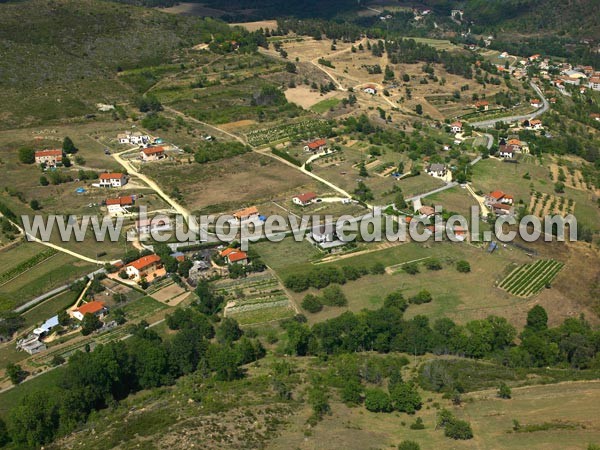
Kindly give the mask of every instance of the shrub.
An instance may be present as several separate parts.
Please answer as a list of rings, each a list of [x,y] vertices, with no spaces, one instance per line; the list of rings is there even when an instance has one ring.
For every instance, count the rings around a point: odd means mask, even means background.
[[[33,164],[35,161],[35,150],[29,147],[23,147],[18,150],[18,157],[20,162],[24,164]]]
[[[348,303],[347,299],[345,295],[342,291],[339,285],[331,285],[323,290],[322,303],[329,306],[346,306]]]
[[[382,390],[377,388],[373,388],[366,391],[365,400],[365,406],[369,411],[376,412],[390,412],[393,410],[391,401],[390,397],[387,393]]]
[[[419,273],[419,268],[417,264],[415,263],[408,263],[403,266],[403,271],[408,274],[413,275]]]
[[[410,303],[415,304],[419,304],[428,303],[432,301],[432,296],[430,292],[426,290],[422,289],[424,290],[419,291],[419,293],[409,299]]]
[[[448,437],[457,440],[467,440],[473,438],[473,434],[472,429],[470,425],[467,421],[462,420],[454,419],[447,424],[444,428],[444,434]]]
[[[457,260],[456,267],[457,271],[463,273],[467,273],[471,271],[470,264],[468,261],[464,260],[459,260],[458,262]]]
[[[316,296],[312,294],[307,294],[304,298],[301,305],[303,309],[304,309],[311,313],[315,313],[321,311],[323,308],[323,304],[320,299]]]
[[[410,425],[410,429],[415,430],[421,430],[425,428],[425,426],[422,419],[419,416],[414,423]]]
[[[406,440],[401,442],[398,446],[398,450],[420,450],[420,447],[418,443],[414,441],[413,441]]]
[[[498,389],[497,396],[500,398],[506,399],[510,399],[511,397],[511,390],[509,386],[505,383],[501,382]]]
[[[384,274],[385,272],[385,265],[379,261],[372,266],[371,271],[372,274]]]
[[[442,268],[441,262],[438,260],[433,258],[428,260],[425,263],[426,268],[429,270],[441,270]]]

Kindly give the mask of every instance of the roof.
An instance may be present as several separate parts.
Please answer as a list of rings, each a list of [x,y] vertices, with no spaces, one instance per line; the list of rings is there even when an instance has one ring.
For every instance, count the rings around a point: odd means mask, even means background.
[[[235,262],[247,259],[247,255],[245,252],[241,251],[236,251],[228,255],[227,259],[231,262]]]
[[[326,145],[326,139],[317,139],[317,140],[310,142],[306,145],[311,149],[314,149]]]
[[[146,256],[145,256],[127,265],[133,267],[138,270],[142,270],[152,265],[160,262],[161,260],[159,256],[154,254]]]
[[[419,210],[420,213],[426,215],[432,215],[435,213],[435,209],[433,207],[429,206],[422,206]]]
[[[50,150],[46,150],[36,151],[35,153],[35,157],[60,156],[62,159],[62,150],[58,149],[52,149]]]
[[[122,173],[118,173],[107,172],[99,174],[99,178],[102,180],[119,179],[120,179],[124,177],[125,175]]]
[[[305,203],[317,198],[317,195],[313,192],[308,192],[306,193],[300,194],[292,198],[295,198],[299,200],[300,202]]]
[[[94,314],[100,311],[105,308],[105,304],[103,302],[99,301],[92,301],[83,305],[74,311],[77,311],[83,315],[88,314],[86,313]]]
[[[225,257],[231,254],[240,251],[235,248],[228,247],[220,252],[220,256]]]
[[[507,143],[509,145],[515,145],[519,146],[521,145],[521,141],[518,139],[509,139]]]
[[[489,103],[487,100],[480,100],[482,101],[477,101],[475,104],[476,107],[482,106],[486,106],[490,104]]]
[[[462,122],[458,121],[451,123],[452,128],[453,127],[461,127],[462,129]]]
[[[58,316],[56,315],[47,320],[39,327],[33,330],[34,334],[40,334],[45,333],[51,330],[51,329],[59,324]]]
[[[132,196],[123,196],[125,197],[112,198],[106,199],[106,204],[107,206],[114,205],[118,205],[123,206],[128,205],[132,205],[134,201]]]
[[[240,219],[254,215],[258,215],[258,209],[254,206],[250,206],[252,207],[245,208],[234,213],[233,216],[236,218]]]
[[[600,77],[594,76],[595,77],[591,77],[589,81],[591,82],[589,83],[596,83],[594,84],[600,83]]]
[[[530,103],[533,104],[541,103],[541,100],[537,99],[531,99]]]
[[[505,194],[501,191],[497,190],[490,193],[489,196],[491,198],[495,198],[493,199],[499,200],[505,196]]]
[[[534,120],[530,120],[529,123],[531,125],[542,124],[542,121],[538,119],[532,119]]]
[[[430,165],[428,170],[431,171],[437,172],[444,171],[446,170],[446,166],[443,164],[439,163],[435,163]]]
[[[512,206],[508,204],[500,203],[496,204],[495,204],[492,206],[496,209],[501,209],[506,210],[508,211],[512,209]]]
[[[151,147],[142,149],[142,152],[146,155],[151,155],[160,153],[164,153],[165,150],[163,146],[158,146],[154,147]]]

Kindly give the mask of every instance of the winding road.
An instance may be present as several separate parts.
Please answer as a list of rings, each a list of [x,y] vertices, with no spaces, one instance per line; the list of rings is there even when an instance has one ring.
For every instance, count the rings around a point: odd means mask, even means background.
[[[495,124],[500,122],[507,123],[522,121],[535,118],[543,114],[548,110],[550,106],[548,101],[544,96],[540,88],[534,83],[530,82],[531,86],[540,98],[544,104],[538,110],[530,114],[524,115],[520,115],[510,116],[493,119],[470,123],[470,125],[474,127],[487,128],[495,126]]]

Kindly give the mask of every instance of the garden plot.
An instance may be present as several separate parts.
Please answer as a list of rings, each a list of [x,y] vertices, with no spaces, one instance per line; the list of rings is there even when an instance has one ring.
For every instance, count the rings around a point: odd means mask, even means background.
[[[252,131],[246,135],[249,144],[255,146],[263,146],[275,142],[290,140],[312,139],[328,135],[331,130],[331,126],[327,121],[314,119],[308,119],[299,122],[279,125],[269,128],[256,130]]]
[[[552,282],[564,265],[563,263],[553,260],[540,260],[533,263],[520,266],[511,272],[505,279],[500,282],[499,287],[516,296],[525,297],[529,297],[538,293]]]
[[[219,282],[215,285],[216,290],[225,296],[226,300],[225,315],[236,319],[241,324],[248,324],[266,322],[292,316],[294,311],[291,303],[285,291],[277,279],[270,273],[263,273],[242,279]]]
[[[538,192],[531,197],[529,206],[529,210],[535,215],[541,218],[550,214],[556,214],[565,215],[573,213],[575,205],[574,201],[563,196],[557,196]]]

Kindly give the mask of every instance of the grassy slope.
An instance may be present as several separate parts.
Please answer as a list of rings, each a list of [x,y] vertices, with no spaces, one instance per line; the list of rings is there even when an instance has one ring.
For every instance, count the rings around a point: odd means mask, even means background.
[[[111,103],[130,97],[131,90],[115,80],[117,68],[133,68],[159,64],[173,59],[178,49],[188,47],[210,38],[210,34],[227,25],[212,21],[174,16],[155,11],[96,0],[60,0],[52,2],[32,0],[18,3],[0,4],[0,52],[3,56],[0,60],[0,100],[2,104],[2,126],[8,128],[41,121],[82,115],[95,112],[95,103]]]

